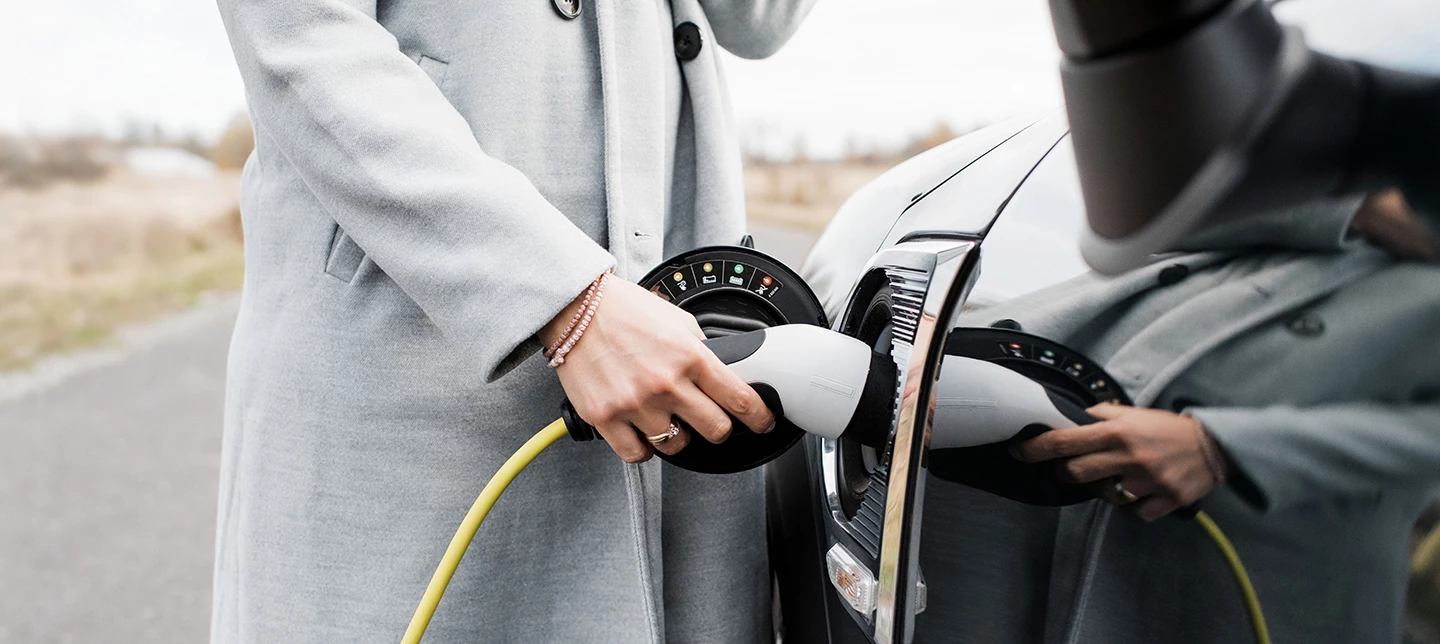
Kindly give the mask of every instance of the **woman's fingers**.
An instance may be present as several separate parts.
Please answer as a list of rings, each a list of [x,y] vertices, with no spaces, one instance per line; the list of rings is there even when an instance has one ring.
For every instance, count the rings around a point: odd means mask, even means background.
[[[1087,414],[1101,420],[1109,420],[1120,417],[1135,408],[1129,406],[1106,402],[1095,405],[1085,410]]]
[[[672,437],[658,442],[649,442],[648,437],[662,437],[668,435],[671,430],[672,417],[662,412],[646,412],[636,419],[634,426],[644,441],[655,449],[668,455],[673,455],[677,453],[687,445],[690,439],[690,433],[681,427],[678,433]]]
[[[1147,522],[1156,520],[1182,507],[1181,503],[1175,499],[1166,495],[1154,495],[1137,502],[1133,508],[1133,512],[1141,519]]]
[[[1119,446],[1120,441],[1116,430],[1109,422],[1103,422],[1077,427],[1054,429],[1021,444],[1015,451],[1015,455],[1022,460],[1029,462],[1039,462],[1058,458],[1076,456],[1104,450]]]
[[[677,392],[674,411],[676,415],[708,441],[712,443],[720,443],[726,440],[733,429],[731,420],[722,408],[698,389],[693,387]]]
[[[764,434],[775,427],[775,418],[758,394],[717,358],[707,352],[707,356],[696,375],[696,382],[702,392],[722,408],[732,414],[753,431]]]
[[[733,430],[726,409],[751,429],[765,431],[774,426],[774,418],[756,392],[740,379],[702,344],[703,332],[691,316],[632,283],[616,279],[608,280],[607,294],[580,338],[557,370],[561,383],[580,416],[596,425],[618,455],[628,462],[641,462],[654,453],[644,437],[661,435],[668,430],[671,414],[677,415],[708,441],[724,441]],[[568,317],[562,313],[552,321],[543,337],[553,343]],[[674,453],[684,446],[684,440],[676,436],[659,446],[666,453]]]
[[[1145,499],[1157,491],[1157,486],[1150,482],[1122,477],[1111,477],[1111,478],[1093,483],[1095,492],[1101,499],[1117,506],[1129,506]]]
[[[1116,449],[1091,453],[1068,459],[1063,463],[1059,475],[1061,479],[1071,483],[1087,483],[1121,475],[1132,463],[1132,459],[1126,454]]]
[[[1063,479],[1078,483],[1094,482],[1096,493],[1108,502],[1125,507],[1147,521],[1152,521],[1205,496],[1215,485],[1215,477],[1203,454],[1204,430],[1194,419],[1166,411],[1101,403],[1086,410],[1101,421],[1090,425],[1052,430],[1022,444],[1015,450],[1016,457],[1033,463],[1064,457],[1059,476]],[[1123,481],[1124,493],[1114,487],[1113,480]]]
[[[653,451],[649,444],[636,432],[635,428],[627,423],[616,423],[612,422],[597,426],[597,430],[605,441],[622,460],[628,463],[640,463],[648,460],[653,456]]]

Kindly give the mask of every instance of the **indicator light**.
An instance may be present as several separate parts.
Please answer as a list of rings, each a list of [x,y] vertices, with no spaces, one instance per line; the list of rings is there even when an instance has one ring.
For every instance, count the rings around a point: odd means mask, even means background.
[[[826,554],[827,571],[830,580],[840,596],[858,613],[867,616],[874,611],[876,603],[876,581],[871,572],[840,544],[834,544]]]
[[[734,272],[738,274],[743,273],[746,268],[742,265],[737,263],[734,267]]]
[[[683,274],[680,272],[675,272],[673,275],[673,280],[677,282],[681,281],[683,278]]]
[[[768,276],[764,276],[761,281],[763,285],[768,286],[772,285],[772,279]]]
[[[928,587],[922,571],[917,583],[916,594],[916,613],[923,613],[928,606]]]
[[[1009,344],[1010,348],[1018,350],[1021,348],[1021,345],[1017,343],[1011,343]]]
[[[712,264],[707,262],[707,263],[703,264],[703,268],[704,272],[708,272],[706,273],[712,272],[713,266]]]

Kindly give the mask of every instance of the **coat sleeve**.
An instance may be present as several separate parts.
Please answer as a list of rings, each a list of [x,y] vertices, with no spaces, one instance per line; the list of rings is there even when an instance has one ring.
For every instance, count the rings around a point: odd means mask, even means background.
[[[1424,492],[1440,482],[1440,404],[1402,404],[1358,403],[1301,408],[1280,406],[1256,409],[1206,408],[1186,410],[1211,431],[1237,471],[1232,484],[1243,497],[1263,510],[1275,510],[1307,501],[1328,498],[1373,496],[1394,491],[1406,493]]]
[[[275,146],[332,218],[459,349],[469,354],[492,380],[539,347],[533,335],[614,261],[612,257],[552,206],[520,171],[484,154],[468,125],[419,66],[400,51],[396,39],[376,21],[373,0],[218,0],[262,143]]]
[[[814,5],[815,0],[699,0],[719,44],[728,51],[742,58],[753,59],[765,58],[777,52],[791,37]]]

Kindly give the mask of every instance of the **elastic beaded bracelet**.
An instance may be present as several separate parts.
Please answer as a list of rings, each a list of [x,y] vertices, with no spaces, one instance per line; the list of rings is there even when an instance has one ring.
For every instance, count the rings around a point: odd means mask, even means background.
[[[603,297],[605,287],[611,275],[611,271],[607,271],[597,280],[594,294],[589,300],[580,319],[570,334],[563,336],[563,342],[556,350],[548,363],[549,367],[553,369],[563,364],[566,357],[583,335],[594,316]]]
[[[552,358],[563,344],[584,314],[605,276],[613,272],[613,267],[590,283],[585,290],[579,307],[567,325],[557,338],[553,345],[544,352],[544,356],[548,359]]]

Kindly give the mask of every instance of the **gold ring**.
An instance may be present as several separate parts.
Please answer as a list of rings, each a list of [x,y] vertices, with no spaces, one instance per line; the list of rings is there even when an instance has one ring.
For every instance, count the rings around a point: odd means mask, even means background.
[[[1132,503],[1138,500],[1139,497],[1124,487],[1122,482],[1117,480],[1112,485],[1112,489],[1123,498],[1125,499],[1125,503]]]
[[[673,419],[666,431],[653,436],[649,435],[645,436],[646,440],[654,446],[660,446],[674,438],[680,434],[681,429]]]

